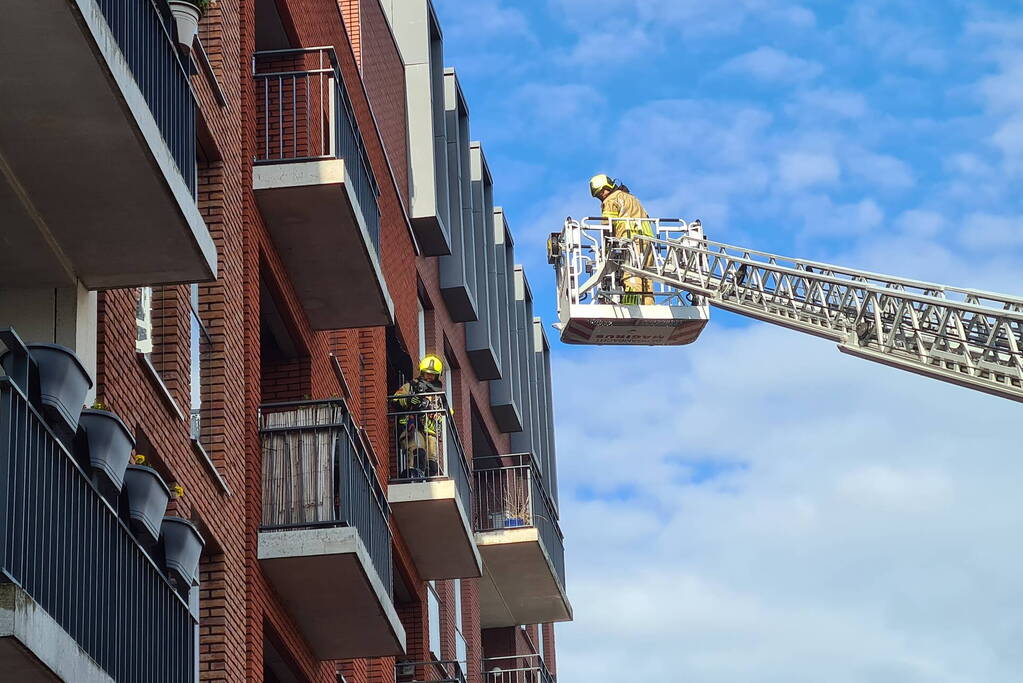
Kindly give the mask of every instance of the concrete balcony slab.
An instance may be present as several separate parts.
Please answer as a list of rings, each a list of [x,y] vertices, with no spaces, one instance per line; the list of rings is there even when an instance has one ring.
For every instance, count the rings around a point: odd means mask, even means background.
[[[535,526],[476,532],[476,542],[484,563],[484,574],[480,584],[480,626],[485,629],[527,624],[572,621],[572,608],[547,550],[544,546],[538,530]]]
[[[258,557],[264,573],[317,656],[324,660],[393,656],[404,654],[406,639],[404,630],[383,582],[374,569],[370,556],[356,529],[352,527],[331,527],[260,531],[258,541]]]
[[[193,197],[195,181],[195,104],[188,79],[154,6],[126,0],[122,9],[140,22],[132,29],[143,34],[129,43],[131,60],[122,50],[98,0],[39,0],[9,5],[0,26],[0,59],[6,66],[0,79],[4,105],[0,109],[0,214],[5,218],[0,244],[0,287],[68,286],[77,281],[92,289],[207,281],[217,277],[217,251]],[[141,60],[149,65],[139,78],[131,64]],[[160,111],[153,111],[149,102],[160,102]]]
[[[254,168],[253,185],[264,219],[314,329],[333,329],[391,325],[393,321],[393,304],[381,269],[375,241],[371,235],[343,159],[319,160],[258,165]]]
[[[457,495],[455,483],[452,479],[435,479],[420,482],[392,483],[388,489],[388,500],[394,518],[409,548],[421,578],[431,580],[478,577],[482,575],[482,562],[467,515]]]

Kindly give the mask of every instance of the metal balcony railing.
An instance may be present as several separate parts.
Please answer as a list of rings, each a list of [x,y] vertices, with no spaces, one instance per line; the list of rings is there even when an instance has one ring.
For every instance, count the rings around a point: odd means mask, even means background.
[[[428,662],[395,662],[395,683],[466,683],[466,679],[460,662],[454,661],[432,661]]]
[[[187,65],[182,63],[176,40],[172,37],[173,21],[165,2],[161,0],[96,0],[120,50],[156,121],[158,127],[193,197],[196,193],[196,102],[189,79]]]
[[[379,190],[333,47],[317,47],[256,52],[253,59],[257,115],[257,150],[255,164],[273,164],[330,159],[343,159],[374,248],[379,253],[380,218],[378,202]]]
[[[355,426],[343,400],[331,400],[264,404],[259,412],[263,457],[263,510],[261,531],[337,526],[350,526],[356,529],[388,594],[392,595],[390,514],[386,496],[378,482],[368,449]]]
[[[391,435],[393,483],[403,483],[440,478],[451,478],[455,483],[455,488],[464,510],[469,511],[471,503],[471,489],[469,468],[444,392],[425,392],[416,394],[392,395],[388,399],[391,410],[389,417]]]
[[[536,654],[515,656],[488,658],[483,660],[483,683],[554,683],[555,679],[548,670],[542,658]]]
[[[194,669],[194,621],[186,604],[134,537],[29,401],[25,389],[0,370],[0,580],[15,583],[46,611],[113,680],[129,683],[148,683],[154,681],[191,682]]]
[[[474,529],[483,532],[519,527],[535,527],[556,571],[563,589],[565,584],[564,549],[563,536],[551,501],[542,484],[542,475],[529,453],[474,458],[475,494],[474,515]]]

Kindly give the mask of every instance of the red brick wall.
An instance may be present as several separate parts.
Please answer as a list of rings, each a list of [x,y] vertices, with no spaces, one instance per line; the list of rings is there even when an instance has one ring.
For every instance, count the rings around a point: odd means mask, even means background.
[[[360,60],[364,82],[398,187],[405,205],[409,206],[408,145],[405,70],[402,59],[388,22],[378,0],[360,0]]]
[[[343,394],[330,357],[335,354],[353,396],[348,403],[376,453],[382,487],[387,485],[390,446],[386,421],[387,365],[386,335],[383,328],[313,332],[261,216],[252,191],[252,158],[266,141],[258,137],[255,85],[251,74],[256,0],[218,0],[203,20],[200,34],[228,106],[222,107],[201,69],[192,79],[211,146],[200,169],[199,206],[218,250],[219,280],[201,285],[199,312],[212,338],[211,356],[204,372],[213,409],[207,451],[227,489],[218,483],[193,447],[188,433],[189,383],[188,287],[169,288],[160,306],[168,355],[160,358],[160,375],[181,412],[174,410],[134,350],[136,290],[114,290],[101,294],[97,394],[131,426],[144,431],[162,468],[187,490],[177,509],[201,522],[211,548],[201,565],[201,668],[203,681],[262,681],[263,635],[269,631],[304,680],[334,683],[335,663],[317,661],[263,575],[255,552],[261,515],[261,452],[256,415],[261,402],[337,396]],[[281,0],[282,18],[301,46],[333,45],[381,193],[381,264],[395,308],[398,340],[414,356],[417,348],[417,274],[435,310],[426,329],[428,348],[441,352],[446,338],[459,371],[455,423],[471,457],[470,405],[475,402],[498,449],[508,449],[508,438],[497,431],[489,412],[489,389],[474,376],[465,351],[463,326],[450,321],[439,293],[436,259],[416,258],[406,210],[408,190],[404,72],[377,0]],[[407,632],[409,658],[425,659],[427,635],[425,591],[403,539],[395,529],[394,571],[413,593],[413,601],[397,605]],[[260,282],[265,280],[300,349],[300,358],[263,364],[260,351]],[[477,580],[464,580],[463,586],[463,626],[469,649],[469,681],[478,683],[481,651]],[[393,658],[338,663],[352,683],[392,682]],[[451,624],[452,599],[445,596],[445,624]],[[317,131],[292,128],[315,139]]]

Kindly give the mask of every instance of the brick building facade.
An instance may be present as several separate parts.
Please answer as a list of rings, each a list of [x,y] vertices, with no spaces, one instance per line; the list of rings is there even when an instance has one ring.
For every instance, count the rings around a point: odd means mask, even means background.
[[[429,0],[213,0],[194,36],[182,36],[165,0],[46,0],[15,11],[0,35],[4,60],[12,103],[0,117],[0,210],[7,226],[0,247],[0,327],[18,332],[0,336],[6,374],[0,374],[0,460],[9,481],[32,481],[29,459],[62,468],[89,512],[73,514],[56,492],[38,515],[26,513],[19,493],[1,495],[0,567],[15,587],[0,596],[0,608],[28,605],[26,623],[0,635],[0,644],[20,653],[21,681],[54,674],[65,680],[288,681],[531,683],[556,679],[554,622],[571,620],[560,531],[547,342],[491,178],[482,145],[470,138],[468,107],[454,72],[443,63],[443,33]],[[167,485],[166,517],[189,523],[204,543],[195,574],[170,571],[177,548],[166,530],[155,544],[141,540],[136,480]],[[112,493],[96,471],[96,415],[105,411],[118,417],[141,458]],[[47,389],[49,356],[42,343],[73,350],[92,383],[77,401],[95,407],[86,419],[59,411]],[[421,407],[388,398],[411,379],[424,352],[445,362],[444,388]],[[50,574],[24,559],[25,547],[46,549],[58,538],[92,550],[63,553]],[[43,26],[62,47],[47,50],[24,37]],[[146,624],[140,649],[117,629]],[[110,547],[88,536],[92,523],[109,529]],[[96,595],[67,607],[63,594]],[[103,606],[116,593],[120,618]],[[18,358],[31,358],[33,371],[22,375]],[[71,104],[55,109],[54,90]],[[70,79],[66,63],[83,65]],[[35,481],[43,492],[57,480]]]

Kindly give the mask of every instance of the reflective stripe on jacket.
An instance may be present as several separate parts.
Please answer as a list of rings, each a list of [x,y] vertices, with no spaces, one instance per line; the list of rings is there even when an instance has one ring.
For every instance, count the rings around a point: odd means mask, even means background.
[[[622,190],[618,189],[610,193],[603,201],[601,206],[602,216],[610,220],[614,236],[620,238],[631,238],[640,234],[653,237],[654,235],[651,221],[625,220],[620,219],[641,219],[649,217],[642,205],[636,197]]]

